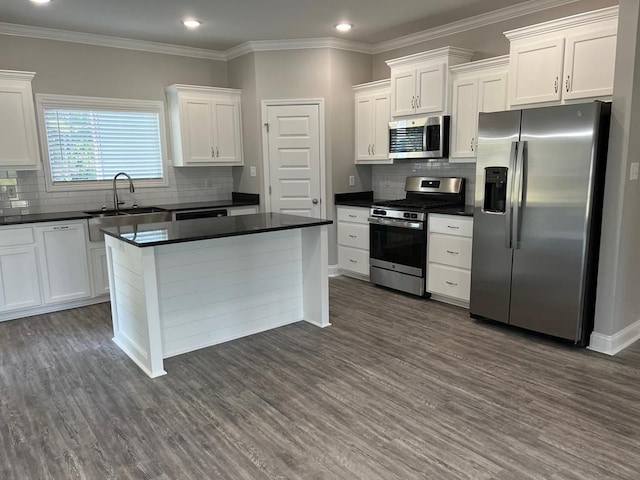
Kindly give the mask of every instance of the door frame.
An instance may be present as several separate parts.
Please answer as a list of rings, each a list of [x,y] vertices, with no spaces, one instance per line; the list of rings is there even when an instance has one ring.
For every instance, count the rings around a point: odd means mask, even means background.
[[[323,98],[313,98],[309,99],[292,99],[270,100],[262,100],[261,105],[261,118],[263,169],[263,189],[264,195],[262,195],[261,206],[263,212],[267,212],[271,211],[271,195],[267,195],[270,184],[269,145],[268,142],[268,135],[265,128],[268,117],[268,107],[277,106],[317,105],[319,116],[319,137],[320,199],[320,214],[321,218],[327,218],[326,211],[326,167],[325,144],[325,110]]]

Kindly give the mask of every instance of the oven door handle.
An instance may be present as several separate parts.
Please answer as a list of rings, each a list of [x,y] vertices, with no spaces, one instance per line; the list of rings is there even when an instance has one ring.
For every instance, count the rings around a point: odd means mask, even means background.
[[[369,223],[373,224],[403,228],[417,230],[424,230],[424,222],[414,222],[402,220],[392,219],[387,219],[376,217],[368,217]]]

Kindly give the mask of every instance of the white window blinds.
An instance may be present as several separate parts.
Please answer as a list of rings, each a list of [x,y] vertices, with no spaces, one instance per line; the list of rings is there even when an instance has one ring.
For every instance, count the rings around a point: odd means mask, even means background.
[[[161,127],[159,112],[102,110],[91,108],[57,108],[44,107],[43,112],[45,132],[50,166],[51,179],[54,184],[61,182],[80,182],[110,180],[118,172],[125,171],[134,179],[163,179]]]

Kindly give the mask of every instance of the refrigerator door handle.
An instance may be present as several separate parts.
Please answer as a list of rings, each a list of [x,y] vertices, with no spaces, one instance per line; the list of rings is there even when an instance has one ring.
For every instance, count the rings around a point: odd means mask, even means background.
[[[513,140],[511,147],[509,161],[507,187],[508,188],[505,205],[506,216],[505,221],[505,247],[511,249],[512,247],[512,216],[513,196],[515,176],[517,153],[519,150],[519,142]]]
[[[513,201],[512,238],[512,248],[517,249],[519,248],[519,228],[522,204],[524,172],[524,156],[527,145],[527,141],[521,141],[518,146],[517,153],[516,162],[515,179],[513,187],[514,196]]]

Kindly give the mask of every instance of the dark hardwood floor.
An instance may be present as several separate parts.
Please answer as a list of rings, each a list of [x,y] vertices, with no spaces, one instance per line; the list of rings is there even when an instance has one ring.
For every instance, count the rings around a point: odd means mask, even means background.
[[[146,377],[112,342],[108,303],[0,324],[0,480],[51,479],[385,479],[535,479],[640,479],[640,345],[635,345],[612,358],[472,320],[464,309],[396,294],[347,277],[331,279],[331,327],[322,330],[304,322],[169,359],[164,364],[169,375],[153,380]]]

